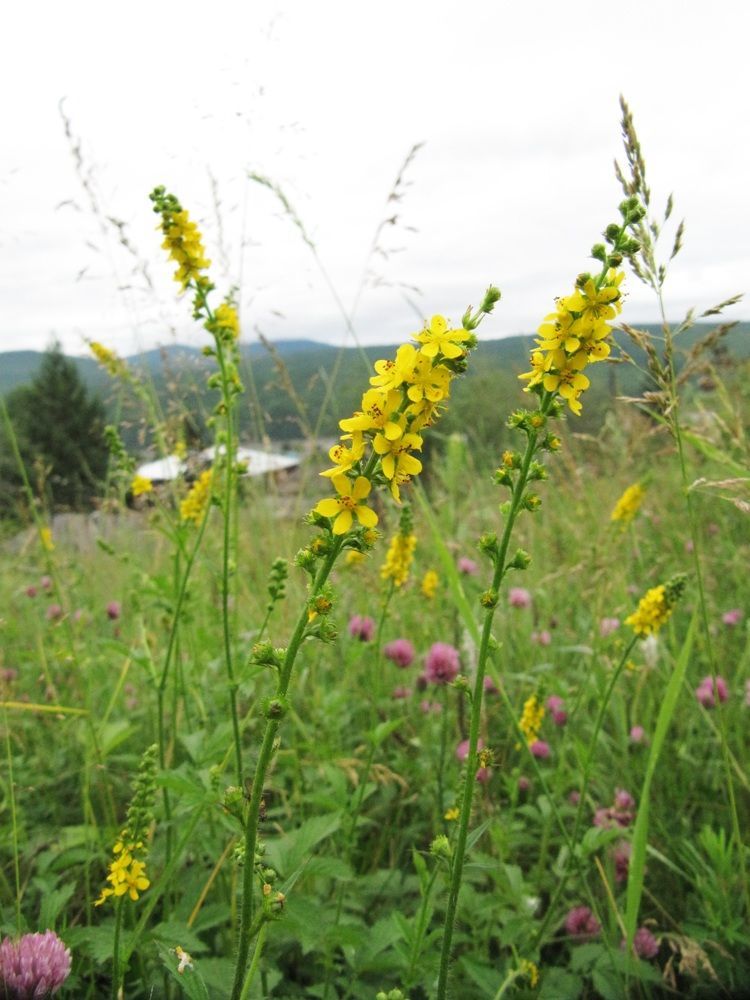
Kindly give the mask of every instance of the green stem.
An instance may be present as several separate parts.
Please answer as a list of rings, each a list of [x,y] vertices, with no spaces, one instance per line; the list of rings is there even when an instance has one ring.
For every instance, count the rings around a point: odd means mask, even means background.
[[[480,643],[472,701],[469,738],[469,749],[466,766],[466,777],[460,811],[458,830],[452,866],[448,901],[444,927],[437,992],[437,1000],[445,1000],[447,993],[452,938],[461,883],[478,759],[477,752],[484,687],[484,681],[495,609],[494,605],[486,608]],[[506,524],[497,555],[491,589],[495,594],[507,570],[506,559],[512,532],[528,479],[531,463],[537,447],[538,430],[532,428],[528,433],[527,445],[510,503]],[[540,407],[542,415],[546,417],[554,397],[546,392]]]
[[[265,779],[275,752],[275,743],[281,720],[281,716],[269,716],[267,722],[252,782],[251,796],[247,814],[245,833],[245,853],[237,962],[231,1000],[240,1000],[251,938],[253,898],[253,882],[260,810]],[[308,603],[303,606],[279,673],[275,700],[283,702],[286,697],[296,657],[303,640],[308,622]],[[318,594],[327,580],[343,545],[343,536],[339,536],[334,542],[330,552],[318,572],[311,588],[311,596]]]
[[[7,713],[7,708],[4,713],[7,760],[8,764],[8,780],[9,790],[8,794],[10,805],[12,829],[13,855],[15,883],[15,906],[17,935],[21,936],[21,888],[17,820],[15,794],[13,764]]]
[[[247,1000],[252,983],[259,964],[268,927],[268,922],[264,921],[258,933],[253,956],[242,991],[240,995],[240,1000]]]
[[[421,948],[428,921],[428,909],[432,891],[439,871],[437,863],[431,874],[427,885],[423,893],[419,914],[410,952],[409,965],[404,982],[406,989],[410,988],[414,981],[416,966],[421,953]]]
[[[115,917],[115,922],[113,946],[113,965],[112,988],[112,1000],[118,1000],[121,974],[120,959],[119,953],[123,911],[124,897],[120,897],[117,902]]]

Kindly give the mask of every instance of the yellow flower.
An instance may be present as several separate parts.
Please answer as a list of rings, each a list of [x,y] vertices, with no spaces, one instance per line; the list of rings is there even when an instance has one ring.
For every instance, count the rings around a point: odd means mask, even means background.
[[[153,491],[153,483],[149,478],[138,475],[135,475],[131,484],[131,492],[134,497],[137,497],[149,493]]]
[[[378,523],[378,516],[372,509],[359,502],[370,494],[371,484],[367,478],[360,476],[353,482],[344,475],[331,476],[332,483],[340,496],[321,500],[314,509],[320,516],[335,518],[332,530],[334,534],[344,534],[351,529],[354,517],[366,528],[373,528]]]
[[[127,367],[124,361],[119,358],[115,352],[98,342],[89,342],[89,348],[97,361],[107,372],[112,377],[116,377],[124,375],[127,371]]]
[[[447,821],[455,821],[459,818],[460,810],[456,807],[450,807],[444,814],[444,819]]]
[[[364,561],[366,557],[364,553],[360,551],[352,549],[349,549],[346,554],[344,562],[349,566],[358,566]]]
[[[329,457],[335,463],[334,467],[320,473],[321,476],[332,478],[334,476],[340,475],[350,470],[363,456],[365,444],[361,431],[356,431],[341,438],[341,442],[333,446],[329,451]],[[350,447],[343,443],[346,438],[351,440]]]
[[[625,620],[625,624],[630,625],[636,634],[643,637],[657,633],[670,617],[673,609],[666,600],[666,589],[663,584],[651,589],[642,597],[636,610]]]
[[[392,539],[384,562],[380,571],[381,578],[385,580],[391,579],[396,588],[402,587],[408,578],[417,542],[416,534],[403,534],[399,531]]]
[[[439,315],[434,315],[423,331],[413,336],[422,345],[420,353],[429,358],[434,358],[441,353],[445,358],[454,359],[460,357],[464,354],[464,348],[459,345],[469,339],[470,333],[462,328],[449,330],[445,318]]]
[[[422,467],[422,463],[408,452],[413,449],[420,450],[423,442],[420,436],[414,433],[408,433],[395,440],[390,440],[381,434],[376,435],[373,442],[374,451],[381,456],[381,468],[387,479],[392,479],[397,475],[407,477],[420,474]]]
[[[611,514],[611,522],[620,521],[624,527],[632,521],[639,510],[643,501],[645,494],[645,490],[639,483],[635,483],[627,488],[617,502]]]
[[[50,552],[54,551],[55,545],[53,539],[52,531],[48,526],[44,526],[40,530],[39,534],[42,547],[45,551]]]
[[[240,332],[238,315],[236,310],[232,304],[228,302],[222,302],[216,309],[214,313],[213,318],[206,323],[206,328],[216,335],[220,337],[222,333],[228,333],[230,338],[234,340],[239,339]]]
[[[421,591],[423,596],[428,599],[431,599],[435,597],[439,584],[439,577],[437,573],[434,569],[428,569],[424,575],[421,585]]]
[[[355,413],[352,417],[341,420],[338,424],[342,430],[354,434],[375,429],[381,431],[386,438],[393,441],[403,433],[403,424],[393,419],[404,399],[399,389],[384,391],[375,387],[365,392],[362,398],[361,410]],[[386,365],[390,362],[378,362],[377,364]]]
[[[188,494],[180,503],[180,517],[182,521],[192,521],[196,524],[200,523],[206,509],[210,496],[212,480],[212,469],[203,472],[193,484]]]
[[[524,704],[521,718],[519,722],[519,727],[529,745],[535,742],[538,738],[545,712],[545,708],[539,701],[535,693],[528,698]]]
[[[657,633],[669,618],[675,606],[683,594],[686,584],[686,574],[675,574],[666,584],[650,589],[641,600],[636,611],[626,619],[625,623],[630,625],[638,636],[646,636]]]

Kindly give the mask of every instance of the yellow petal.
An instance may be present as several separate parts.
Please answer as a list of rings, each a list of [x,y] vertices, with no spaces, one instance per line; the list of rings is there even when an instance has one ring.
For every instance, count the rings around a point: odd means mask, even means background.
[[[333,517],[337,515],[341,507],[340,501],[334,498],[328,498],[320,501],[316,507],[314,508],[315,512],[325,517]]]
[[[350,510],[344,508],[333,523],[333,533],[338,535],[341,534],[345,534],[351,527],[353,518]]]
[[[366,477],[361,476],[356,479],[350,495],[356,500],[362,499],[368,495],[371,489],[371,483]]]
[[[367,528],[372,528],[376,526],[378,522],[378,515],[371,508],[361,505],[355,508],[356,515],[360,523]]]

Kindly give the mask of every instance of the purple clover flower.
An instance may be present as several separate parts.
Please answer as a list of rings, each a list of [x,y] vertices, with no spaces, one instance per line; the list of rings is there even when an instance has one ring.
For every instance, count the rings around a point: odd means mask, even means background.
[[[355,615],[349,620],[348,629],[350,636],[364,642],[372,641],[375,631],[375,623],[373,619],[367,616]]]
[[[459,654],[457,649],[448,643],[436,642],[430,648],[426,656],[424,676],[428,682],[436,684],[445,684],[450,682],[459,674]]]
[[[70,973],[71,965],[70,951],[53,931],[48,930],[43,933],[26,934],[16,941],[6,937],[0,944],[0,990],[11,1000],[42,1000],[53,995],[63,983]]]
[[[415,652],[413,644],[408,640],[403,638],[399,638],[387,644],[384,648],[383,652],[385,657],[390,660],[397,666],[401,668],[408,668],[414,660]]]

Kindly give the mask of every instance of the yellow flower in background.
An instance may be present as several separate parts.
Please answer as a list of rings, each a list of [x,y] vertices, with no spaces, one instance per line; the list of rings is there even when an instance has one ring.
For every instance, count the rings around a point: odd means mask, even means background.
[[[188,494],[180,503],[180,517],[182,521],[193,521],[196,525],[201,521],[210,497],[212,482],[212,469],[203,472],[193,484]]]
[[[439,577],[437,573],[434,569],[429,569],[425,573],[421,583],[421,591],[423,596],[428,599],[434,599],[439,585]]]
[[[616,522],[621,522],[624,527],[630,523],[638,512],[645,496],[645,490],[639,483],[635,483],[627,488],[617,502],[611,514],[611,521]]]
[[[89,343],[89,349],[98,363],[104,368],[111,377],[118,377],[127,373],[127,365],[115,352],[98,342],[93,341]]]
[[[357,566],[364,562],[366,558],[365,553],[353,549],[349,549],[346,554],[344,561],[347,566]]]
[[[378,516],[373,510],[360,502],[368,496],[371,490],[371,484],[367,478],[360,476],[353,482],[344,475],[331,476],[332,483],[340,496],[321,500],[314,509],[316,513],[329,518],[335,518],[332,530],[334,534],[345,534],[352,527],[354,516],[365,528],[373,528],[378,522]]]
[[[527,742],[530,745],[538,739],[539,733],[545,713],[545,708],[534,693],[528,698],[524,704],[521,718],[519,722],[519,727]]]
[[[52,531],[49,527],[45,526],[40,529],[39,535],[42,547],[45,551],[50,552],[54,551],[55,547],[53,539]]]
[[[452,807],[447,810],[444,814],[444,819],[450,822],[458,820],[460,814],[460,810],[456,807]]]
[[[677,574],[665,584],[650,589],[641,599],[635,612],[625,619],[625,624],[630,625],[635,633],[639,636],[644,637],[657,633],[670,617],[685,588],[686,578],[684,574]]]
[[[524,977],[528,979],[530,987],[534,989],[537,985],[539,981],[539,973],[538,968],[532,961],[522,958],[519,962],[518,969],[519,973]]]
[[[382,566],[380,572],[381,578],[385,580],[391,579],[396,588],[402,587],[408,578],[417,543],[416,535],[411,533],[405,534],[398,532],[391,540],[385,561]]]
[[[150,493],[153,491],[153,484],[151,479],[139,475],[135,475],[131,484],[131,492],[134,497],[136,497]]]

